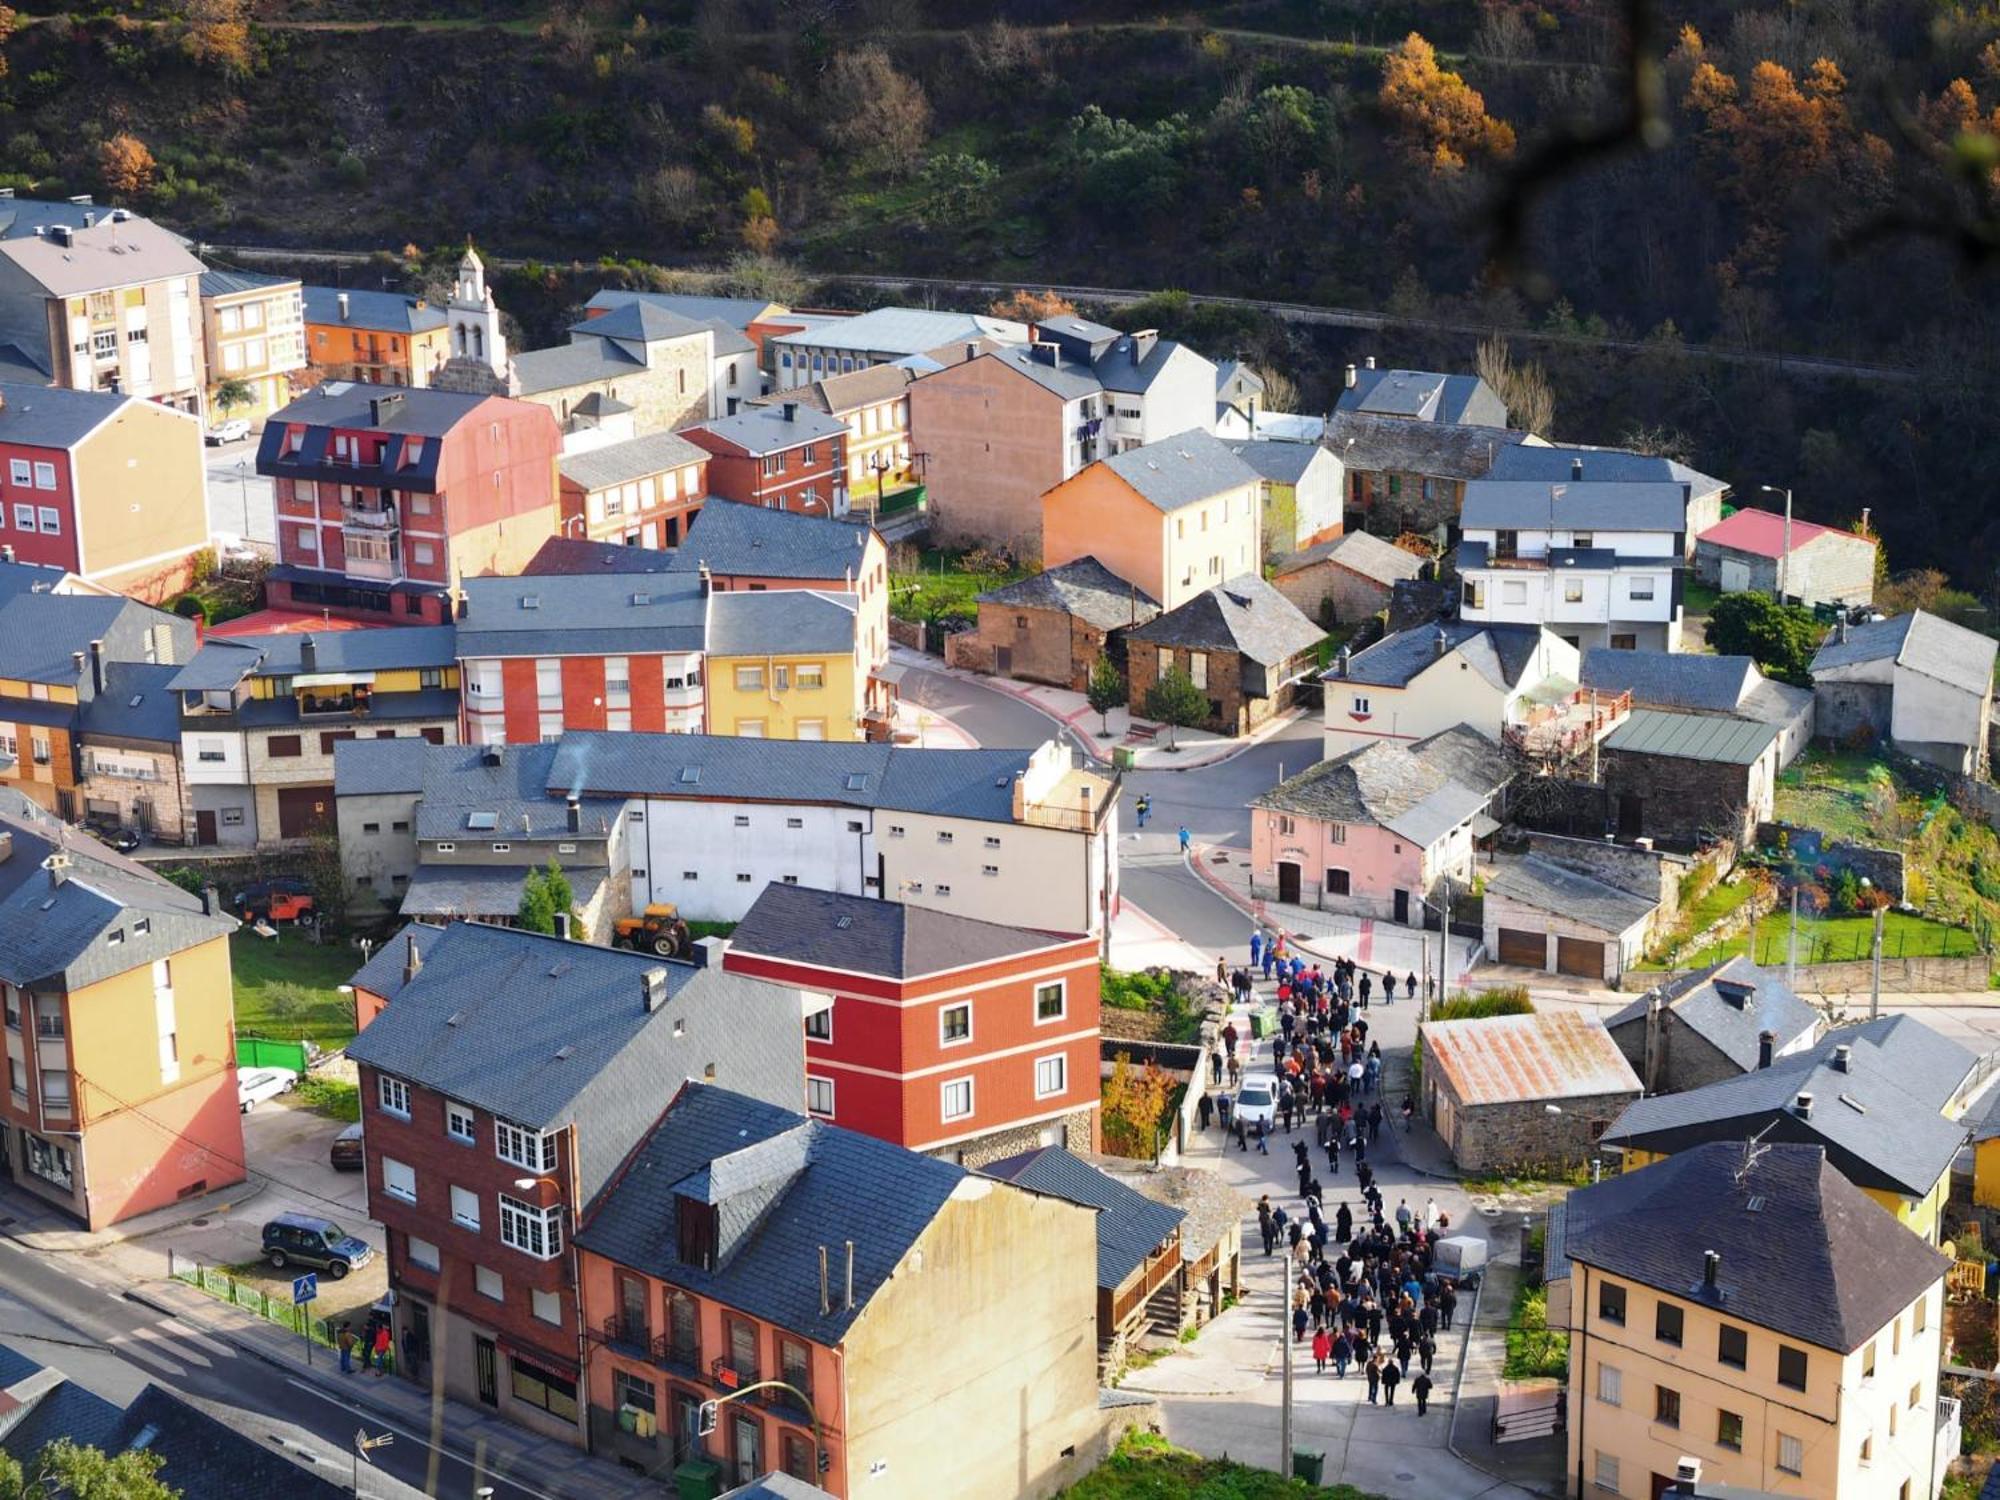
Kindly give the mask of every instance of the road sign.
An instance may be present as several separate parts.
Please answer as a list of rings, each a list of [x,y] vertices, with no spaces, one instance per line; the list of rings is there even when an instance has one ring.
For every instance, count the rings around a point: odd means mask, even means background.
[[[317,1274],[309,1273],[294,1278],[292,1288],[294,1305],[302,1305],[317,1299]]]

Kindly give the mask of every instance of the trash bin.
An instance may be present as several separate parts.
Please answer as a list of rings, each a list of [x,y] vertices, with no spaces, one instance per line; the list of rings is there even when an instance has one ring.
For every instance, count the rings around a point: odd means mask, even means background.
[[[723,1470],[719,1464],[706,1459],[691,1459],[677,1467],[674,1472],[675,1492],[679,1500],[713,1500],[722,1492]]]
[[[1300,1450],[1294,1450],[1292,1457],[1293,1474],[1295,1478],[1313,1485],[1318,1485],[1322,1483],[1325,1454]]]
[[[1249,1016],[1251,1036],[1253,1040],[1263,1040],[1266,1035],[1266,1023],[1265,1012],[1262,1008],[1251,1011]]]
[[[1136,765],[1135,750],[1131,747],[1121,745],[1114,748],[1112,752],[1112,760],[1114,768],[1120,771],[1129,771],[1134,770]]]

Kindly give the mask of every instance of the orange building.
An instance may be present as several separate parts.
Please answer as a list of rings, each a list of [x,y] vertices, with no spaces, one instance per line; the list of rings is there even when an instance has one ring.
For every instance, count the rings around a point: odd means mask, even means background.
[[[345,380],[388,385],[427,386],[430,372],[450,357],[450,333],[446,310],[421,298],[400,293],[307,286],[302,289],[309,381]]]
[[[92,841],[80,839],[17,794],[0,792],[0,1036],[8,1077],[0,1102],[0,1174],[94,1230],[244,1180],[244,1151],[237,1098],[229,935],[237,926],[206,897],[196,897]]]

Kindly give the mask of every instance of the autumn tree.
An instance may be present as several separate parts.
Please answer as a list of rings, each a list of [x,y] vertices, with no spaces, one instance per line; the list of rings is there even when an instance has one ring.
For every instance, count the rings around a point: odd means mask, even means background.
[[[1160,1128],[1171,1099],[1172,1081],[1156,1062],[1149,1061],[1143,1070],[1134,1069],[1129,1052],[1115,1054],[1113,1074],[1103,1085],[1101,1108],[1101,1127],[1107,1151],[1126,1157],[1150,1158],[1157,1148]]]
[[[1440,68],[1434,46],[1414,31],[1385,56],[1383,84],[1378,98],[1382,108],[1412,154],[1428,161],[1434,171],[1456,170],[1474,156],[1504,157],[1512,153],[1516,141],[1512,126],[1487,113],[1483,96],[1456,73]]]
[[[217,67],[228,73],[247,73],[252,63],[248,8],[248,0],[184,0],[183,15],[186,29],[181,39],[182,51],[198,65]]]
[[[1515,364],[1506,338],[1496,335],[1478,342],[1475,353],[1475,367],[1478,374],[1498,395],[1507,410],[1509,427],[1545,437],[1552,436],[1554,408],[1554,388],[1540,362]]]
[[[105,185],[112,193],[122,196],[134,196],[144,193],[152,184],[156,171],[153,155],[143,141],[127,132],[121,132],[104,141],[99,148],[99,170]]]
[[[1015,290],[990,305],[989,313],[992,317],[1032,324],[1043,323],[1058,317],[1073,315],[1077,312],[1076,304],[1052,290],[1034,291],[1023,288]]]
[[[855,159],[878,162],[900,175],[916,168],[930,133],[931,109],[920,83],[897,69],[884,48],[870,44],[838,55],[828,69],[823,84],[826,95],[826,132],[830,143]]]

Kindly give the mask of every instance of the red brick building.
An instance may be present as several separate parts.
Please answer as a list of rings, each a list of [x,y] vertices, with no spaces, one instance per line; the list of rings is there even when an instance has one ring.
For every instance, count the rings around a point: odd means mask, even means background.
[[[708,488],[713,497],[825,517],[844,513],[847,505],[844,444],[847,428],[843,422],[790,400],[775,405],[748,407],[736,415],[685,430],[682,436],[709,452]]]
[[[330,382],[275,413],[264,429],[256,467],[274,483],[279,558],[267,585],[272,607],[302,607],[385,623],[442,623],[449,619],[448,594],[463,578],[491,573],[518,574],[557,527],[557,468],[561,439],[553,413],[529,402],[444,391]]]
[[[1094,939],[1005,926],[888,901],[803,887],[769,884],[736,929],[724,961],[726,969],[832,997],[832,1006],[807,1020],[807,1106],[813,1115],[906,1147],[974,1166],[1043,1144],[1093,1150],[1097,1136],[1100,973]]]

